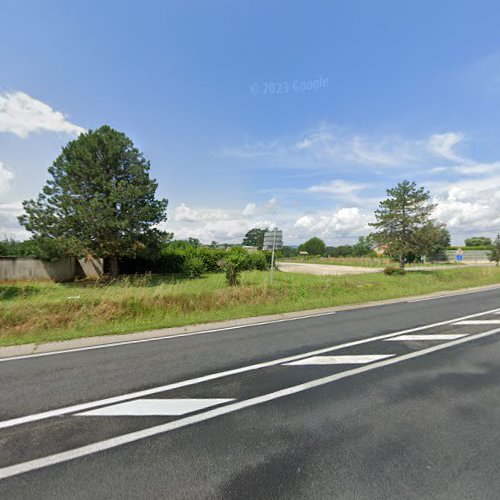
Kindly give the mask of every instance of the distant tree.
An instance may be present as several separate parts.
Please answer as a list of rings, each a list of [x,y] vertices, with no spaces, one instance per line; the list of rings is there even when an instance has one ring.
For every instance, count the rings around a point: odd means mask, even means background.
[[[345,257],[352,256],[353,254],[353,247],[349,245],[340,245],[336,247],[327,246],[325,250],[325,256],[332,257]]]
[[[430,221],[420,228],[416,235],[416,239],[417,245],[420,251],[420,256],[431,256],[444,251],[450,246],[451,238],[449,231],[446,228],[445,224],[434,221]]]
[[[294,257],[298,255],[298,248],[289,246],[283,246],[281,250],[281,253],[283,257],[287,258]]]
[[[425,227],[434,222],[430,217],[436,205],[430,203],[430,196],[428,191],[412,182],[405,180],[392,189],[387,190],[388,198],[380,202],[379,207],[375,212],[376,222],[369,224],[378,230],[370,236],[376,243],[387,246],[387,254],[399,260],[400,268],[404,269],[406,257],[411,253],[422,254],[424,250],[424,241],[421,234]],[[426,242],[425,246],[429,247],[430,243]],[[424,234],[429,235],[430,231]]]
[[[198,238],[190,237],[189,236],[188,240],[187,240],[189,244],[195,248],[198,248],[200,245],[200,241]]]
[[[184,251],[188,253],[192,253],[193,249],[197,248],[192,242],[190,237],[188,240],[174,240],[169,243],[168,244],[166,248],[170,252],[179,250],[180,251]]]
[[[352,255],[356,257],[371,256],[375,255],[373,248],[373,244],[370,237],[366,237],[360,236],[357,243],[352,246]]]
[[[90,130],[67,144],[49,169],[50,177],[37,199],[23,202],[24,214],[19,219],[21,224],[34,234],[34,239],[41,247],[45,246],[52,253],[75,255],[91,254],[97,257],[109,258],[111,274],[115,277],[118,273],[118,257],[134,257],[143,247],[162,238],[162,233],[155,226],[166,219],[167,200],[154,198],[158,183],[149,176],[150,164],[136,148],[126,135],[106,125],[94,131]]]
[[[325,252],[326,247],[325,242],[321,239],[317,237],[312,237],[304,243],[299,246],[299,251],[307,251],[311,255],[322,256]]]
[[[499,266],[500,262],[500,235],[499,233],[493,243],[492,249],[489,253],[488,257],[491,262],[496,262],[496,266]]]
[[[465,246],[469,247],[484,246],[488,246],[492,244],[492,242],[491,238],[485,237],[470,237],[472,238],[465,239]]]
[[[260,229],[262,228],[253,228],[248,231],[243,239],[242,244],[244,246],[256,246],[260,251],[263,247],[264,237],[265,232],[268,231],[268,228]]]

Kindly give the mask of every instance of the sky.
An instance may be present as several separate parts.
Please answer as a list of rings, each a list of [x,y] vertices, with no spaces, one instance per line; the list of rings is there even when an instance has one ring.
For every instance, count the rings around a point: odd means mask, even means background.
[[[0,55],[0,237],[23,239],[30,236],[17,222],[22,200],[36,197],[48,177],[47,170],[66,143],[87,130],[106,124],[126,133],[151,162],[151,174],[159,183],[157,195],[168,199],[167,222],[161,226],[179,238],[196,237],[203,241],[238,243],[250,227],[277,227],[283,230],[284,244],[297,244],[317,235],[329,245],[348,244],[369,233],[374,211],[387,190],[406,178],[426,187],[437,206],[433,216],[446,223],[456,245],[471,235],[495,236],[500,230],[500,3],[492,0],[348,1],[132,1],[88,1],[84,2],[1,0]]]

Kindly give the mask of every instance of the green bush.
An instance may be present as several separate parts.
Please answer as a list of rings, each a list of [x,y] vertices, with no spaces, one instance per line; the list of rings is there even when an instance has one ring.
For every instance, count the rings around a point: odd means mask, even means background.
[[[407,272],[403,269],[396,267],[386,267],[384,270],[384,274],[389,275],[405,275],[406,273]]]
[[[182,272],[188,277],[192,279],[200,277],[205,270],[204,260],[200,257],[195,255],[189,255],[184,261],[182,265]]]
[[[240,246],[235,246],[225,253],[224,260],[228,260],[236,264],[240,271],[248,270],[252,269],[252,261],[249,252]]]
[[[258,252],[256,253],[250,254],[250,258],[251,266],[252,269],[257,270],[263,271],[268,269],[270,265],[268,261],[267,256],[262,252]]]
[[[226,255],[226,251],[222,249],[209,248],[205,247],[200,247],[197,252],[199,257],[203,260],[206,272],[212,273],[221,271],[219,263]]]
[[[240,247],[233,247],[230,251],[226,252],[224,259],[219,263],[224,271],[226,279],[229,286],[234,286],[238,285],[241,272],[245,270],[251,269],[251,261],[250,254],[244,249]]]

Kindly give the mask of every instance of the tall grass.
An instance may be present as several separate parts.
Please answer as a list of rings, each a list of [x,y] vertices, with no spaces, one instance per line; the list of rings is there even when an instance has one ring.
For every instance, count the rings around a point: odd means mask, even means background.
[[[245,317],[377,300],[500,282],[500,268],[462,268],[440,271],[411,272],[404,276],[387,276],[381,273],[350,276],[315,276],[275,272],[275,283],[270,287],[268,272],[251,271],[243,273],[241,286],[228,288],[223,275],[217,274],[206,275],[196,280],[187,280],[179,276],[158,277],[149,275],[119,279],[113,282],[61,284],[43,283],[17,283],[0,285],[0,345],[29,343],[115,333],[121,333]]]

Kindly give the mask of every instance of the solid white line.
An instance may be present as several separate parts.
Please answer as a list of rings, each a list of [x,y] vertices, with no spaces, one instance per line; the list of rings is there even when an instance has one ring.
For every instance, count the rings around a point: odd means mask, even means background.
[[[439,340],[451,340],[467,336],[469,334],[424,334],[422,335],[403,335],[387,339],[384,341],[418,341]]]
[[[489,325],[500,324],[500,320],[466,320],[464,321],[460,321],[454,324],[459,325]]]
[[[331,312],[321,313],[297,317],[274,320],[249,324],[218,328],[188,333],[182,333],[151,338],[117,342],[113,342],[106,344],[54,351],[16,356],[0,358],[0,362],[12,361],[63,354],[68,354],[76,352],[122,346],[132,344],[137,344],[164,340],[175,339],[182,337],[186,337],[231,330],[251,327],[269,325],[269,324],[307,319],[318,317],[333,315],[337,313],[335,310]],[[436,298],[443,298],[466,294],[486,292],[500,288],[500,287],[492,287],[481,290],[475,290],[450,294],[427,298],[416,299],[405,301],[410,303],[428,300],[432,300]]]
[[[500,286],[493,286],[486,289],[480,290],[476,290],[466,291],[441,295],[430,297],[412,299],[405,301],[408,303],[412,303],[439,299],[464,295],[476,293],[486,292],[500,288]]]
[[[164,424],[119,436],[74,449],[6,467],[0,469],[0,479],[3,479],[96,453],[184,427],[205,421],[224,415],[308,390],[343,379],[379,368],[398,363],[478,339],[490,336],[500,332],[500,328],[455,340],[400,356],[395,358],[391,358],[318,379],[239,402],[230,404],[195,415]]]
[[[462,317],[391,333],[359,340],[287,357],[212,374],[135,392],[85,403],[73,405],[52,410],[6,420],[0,422],[0,429],[14,426],[62,415],[82,411],[88,409],[129,400],[171,390],[188,386],[237,374],[269,367],[301,359],[307,357],[318,355],[348,347],[355,346],[404,334],[428,329],[449,324],[458,321],[493,313],[500,310],[498,309],[491,310]]]
[[[200,335],[205,334],[244,328],[259,326],[270,325],[277,323],[300,320],[332,315],[336,315],[336,311],[321,313],[297,317],[281,319],[235,326],[212,329],[188,333],[182,333],[151,338],[125,341],[70,349],[31,354],[0,358],[0,362],[14,361],[26,359],[72,353],[91,350],[135,344],[167,340]]]

